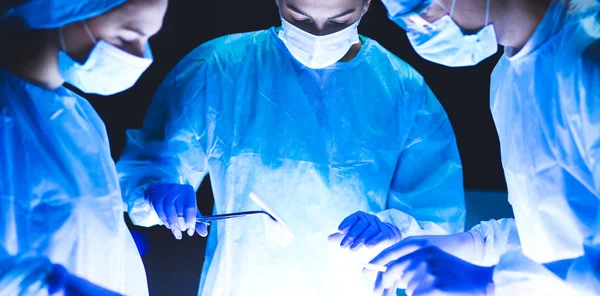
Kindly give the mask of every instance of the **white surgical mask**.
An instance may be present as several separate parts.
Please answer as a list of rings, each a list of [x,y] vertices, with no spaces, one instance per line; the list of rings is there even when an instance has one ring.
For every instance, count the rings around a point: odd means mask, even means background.
[[[82,64],[75,61],[66,53],[67,51],[63,36],[62,29],[59,29],[59,34],[62,51],[59,51],[58,62],[59,73],[66,81],[84,92],[102,95],[112,95],[126,90],[132,87],[153,61],[149,45],[145,49],[144,57],[139,57],[128,53],[102,40],[98,41],[93,35],[87,24],[83,21],[83,26],[95,45],[86,61]]]
[[[472,66],[491,56],[497,52],[498,46],[494,26],[488,23],[490,5],[490,1],[487,2],[485,25],[480,31],[473,35],[465,35],[460,28],[451,17],[453,13],[456,0],[454,0],[452,6],[450,15],[446,15],[433,23],[428,25],[427,28],[418,30],[409,30],[407,34],[409,40],[416,52],[423,58],[432,62],[452,67]]]
[[[353,45],[359,42],[358,27],[360,19],[348,27],[340,31],[330,34],[322,36],[313,35],[291,24],[281,17],[282,25],[282,29],[278,35],[294,58],[304,65],[310,68],[317,69],[324,68],[333,65],[344,57]]]

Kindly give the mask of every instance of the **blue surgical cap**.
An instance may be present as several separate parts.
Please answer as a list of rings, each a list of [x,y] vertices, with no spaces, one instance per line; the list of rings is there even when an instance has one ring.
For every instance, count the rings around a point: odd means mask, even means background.
[[[17,4],[7,10],[4,14],[0,16],[0,32],[12,32],[35,29],[47,29],[58,28],[71,23],[91,18],[102,14],[126,2],[128,0],[32,0],[26,1],[20,0],[21,4]]]
[[[410,12],[418,12],[418,9],[427,7],[431,4],[432,0],[382,0],[388,11],[388,16],[393,17],[403,15]]]

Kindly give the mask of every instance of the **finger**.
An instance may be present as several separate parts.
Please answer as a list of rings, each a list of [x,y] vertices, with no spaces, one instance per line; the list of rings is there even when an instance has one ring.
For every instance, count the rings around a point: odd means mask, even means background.
[[[398,282],[397,282],[390,288],[386,290],[389,291],[389,295],[391,296],[395,296],[396,294],[396,292],[398,288]]]
[[[208,225],[202,222],[197,222],[195,225],[195,230],[200,236],[205,237],[208,235]]]
[[[159,218],[166,227],[169,228],[171,227],[164,210],[163,203],[161,199],[159,202],[153,202],[152,205],[155,211]],[[156,192],[152,193],[150,194],[156,194]]]
[[[376,225],[371,225],[357,238],[356,238],[354,242],[350,247],[351,250],[356,251],[362,246],[364,245],[364,242],[371,239],[377,235],[381,232],[380,228]]]
[[[338,228],[338,230],[342,231],[345,230],[350,227],[356,223],[360,220],[359,216],[359,212],[358,212],[349,216],[342,221]]]
[[[424,269],[419,269],[418,271],[408,283],[406,293],[408,296],[421,295],[432,295],[435,291],[434,287],[435,279],[434,277],[430,275],[426,268]]]
[[[374,287],[374,291],[373,289],[375,295],[380,295],[384,293],[385,291],[385,287],[384,289],[382,284],[383,276],[383,272],[379,272],[376,279]]]
[[[417,267],[419,262],[425,260],[427,254],[424,252],[415,252],[400,258],[388,264],[387,265],[387,270],[381,274],[380,288],[383,289],[390,288],[396,281],[400,280],[402,276],[406,271],[413,263],[417,263]]]
[[[180,240],[182,238],[182,234],[181,230],[177,227],[172,227],[171,229],[172,233],[177,240]]]
[[[189,194],[189,185],[178,185],[174,188],[168,193],[173,196],[171,199],[174,206],[175,212],[177,216],[176,222],[180,230],[184,231],[188,228],[186,223],[185,216],[185,208]],[[169,217],[169,213],[170,212],[166,211],[167,217]]]
[[[412,253],[421,248],[426,244],[422,240],[414,240],[406,239],[384,250],[368,263],[379,265],[385,265],[392,261],[396,260],[407,255]]]
[[[344,233],[336,232],[338,233],[334,233],[328,236],[328,240],[331,241],[341,241],[345,235]]]
[[[407,293],[412,293],[417,286],[420,281],[424,279],[425,273],[427,270],[427,266],[426,262],[421,262],[413,261],[405,270],[400,279],[400,284],[406,287]],[[417,278],[419,280],[413,280]]]
[[[163,203],[164,211],[166,218],[168,222],[171,226],[171,228],[177,228],[182,231],[181,227],[177,224],[177,217],[178,217],[177,213],[175,209],[175,205],[173,201],[173,199],[167,198],[165,198]]]
[[[369,227],[369,223],[367,221],[363,220],[359,220],[349,231],[346,235],[342,241],[340,245],[342,247],[347,247],[351,245],[357,237],[361,234]]]
[[[185,205],[185,211],[184,216],[185,224],[188,230],[188,236],[192,236],[195,230],[196,223],[196,218],[199,213],[197,207],[196,203],[195,202],[190,204],[189,203]]]
[[[382,273],[381,278],[381,283],[380,281],[381,288],[387,289],[393,286],[396,281],[400,280],[402,275],[404,271],[410,264],[410,260],[405,260],[401,261],[396,261],[389,265],[388,266],[386,271]]]
[[[388,241],[389,240],[387,234],[380,232],[379,233],[370,239],[365,242],[365,245],[370,248],[371,248],[380,244]]]

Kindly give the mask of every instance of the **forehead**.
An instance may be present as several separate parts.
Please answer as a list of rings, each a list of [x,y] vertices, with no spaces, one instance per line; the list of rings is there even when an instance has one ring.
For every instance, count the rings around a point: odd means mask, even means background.
[[[100,16],[100,18],[105,17],[106,21],[110,21],[114,25],[119,27],[124,26],[131,26],[145,31],[150,34],[154,34],[160,29],[167,7],[167,0],[153,0],[135,1],[129,1],[111,11],[104,16]]]
[[[305,12],[311,12],[315,13],[320,12],[327,13],[334,12],[338,12],[347,10],[351,8],[355,8],[362,7],[365,0],[281,0],[280,4],[284,7],[292,6]]]

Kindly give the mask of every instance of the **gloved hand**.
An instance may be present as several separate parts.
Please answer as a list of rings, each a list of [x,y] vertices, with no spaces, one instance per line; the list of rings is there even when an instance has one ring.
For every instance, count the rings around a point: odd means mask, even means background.
[[[406,295],[411,296],[468,295],[492,295],[494,287],[493,282],[493,267],[485,267],[474,265],[453,256],[434,246],[429,245],[387,264],[387,270],[379,273],[375,285],[375,293],[379,294],[394,290],[398,286],[406,286]],[[375,260],[376,264],[382,263]]]
[[[419,249],[431,246],[439,247],[443,251],[470,263],[478,263],[483,256],[484,247],[483,243],[483,239],[479,233],[475,231],[470,231],[451,235],[436,235],[414,236],[406,238],[381,252],[371,263],[379,265],[385,265],[392,261],[405,256]]]
[[[202,236],[206,236],[208,232],[206,223],[197,223],[196,219],[199,214],[197,207],[196,195],[194,188],[190,185],[186,185],[171,183],[155,183],[145,190],[145,198],[150,201],[158,216],[167,228],[171,230],[176,239],[182,239],[182,231],[187,231],[189,236],[193,236],[194,232],[198,232]]]
[[[56,264],[52,266],[52,271],[48,278],[49,287],[48,291],[50,295],[57,294],[67,296],[120,296],[121,294],[111,291],[96,285],[84,279],[71,274],[62,266]]]
[[[395,243],[401,239],[401,233],[397,227],[389,223],[384,223],[376,216],[360,211],[345,218],[339,226],[338,229],[344,237],[339,245],[343,248],[350,247],[351,251],[355,251],[364,245],[370,248],[382,243]],[[330,240],[340,235],[339,233],[335,233],[329,236]]]

